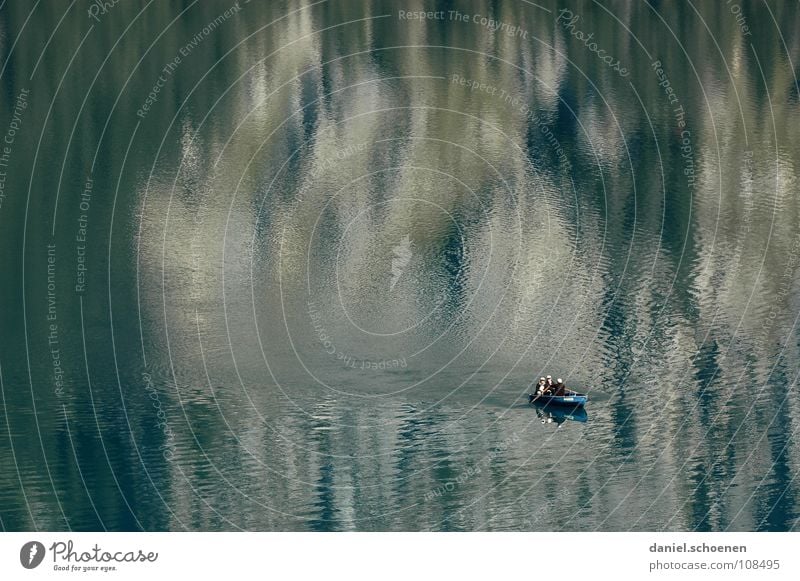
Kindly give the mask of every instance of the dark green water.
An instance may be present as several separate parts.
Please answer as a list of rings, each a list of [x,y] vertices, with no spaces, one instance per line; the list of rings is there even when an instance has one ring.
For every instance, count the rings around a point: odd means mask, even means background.
[[[798,380],[800,285],[800,6],[795,2],[374,2],[180,2],[56,3],[0,1],[0,299],[0,527],[4,530],[795,530],[800,516]],[[591,394],[585,416],[555,417],[525,405],[530,381],[548,372]],[[436,12],[423,22],[408,16],[419,9]]]

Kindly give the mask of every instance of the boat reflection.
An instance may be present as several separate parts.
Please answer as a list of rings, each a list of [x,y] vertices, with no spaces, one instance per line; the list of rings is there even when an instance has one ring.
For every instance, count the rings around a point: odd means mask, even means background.
[[[535,408],[537,416],[541,419],[542,423],[554,423],[560,426],[563,423],[568,420],[584,423],[588,420],[588,415],[584,407],[580,406],[573,407],[554,405],[547,403],[540,403],[535,401],[531,404]]]

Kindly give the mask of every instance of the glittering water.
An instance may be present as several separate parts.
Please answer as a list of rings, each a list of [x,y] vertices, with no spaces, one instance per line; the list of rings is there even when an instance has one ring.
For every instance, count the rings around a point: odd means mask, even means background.
[[[0,387],[0,525],[3,529],[216,530],[790,530],[798,522],[798,343],[800,104],[798,85],[800,9],[790,3],[742,3],[739,14],[723,3],[556,4],[551,2],[374,2],[239,2],[118,4],[92,16],[84,8],[0,3],[0,131],[6,140],[0,155]],[[531,381],[548,372],[591,394],[586,411],[536,409],[526,403]]]

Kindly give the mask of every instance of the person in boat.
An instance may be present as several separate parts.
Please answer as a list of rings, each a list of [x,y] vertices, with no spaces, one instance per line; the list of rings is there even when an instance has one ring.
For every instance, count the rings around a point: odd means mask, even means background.
[[[546,386],[546,381],[545,377],[540,377],[538,384],[537,383],[536,395],[541,395],[544,393]]]
[[[563,396],[567,395],[567,390],[565,385],[562,379],[558,378],[555,384],[554,389],[554,395],[559,396]]]
[[[544,393],[550,395],[548,394],[552,394],[553,390],[553,385],[552,376],[548,375],[546,377],[545,384],[545,388]]]

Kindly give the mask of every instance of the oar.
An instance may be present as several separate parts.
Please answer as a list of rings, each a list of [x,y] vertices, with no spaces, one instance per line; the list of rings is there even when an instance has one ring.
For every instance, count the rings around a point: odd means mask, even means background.
[[[540,398],[543,394],[539,393],[537,393],[531,400],[530,396],[535,395],[533,394],[529,394],[529,402],[531,404]]]

